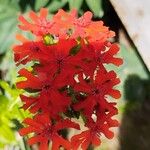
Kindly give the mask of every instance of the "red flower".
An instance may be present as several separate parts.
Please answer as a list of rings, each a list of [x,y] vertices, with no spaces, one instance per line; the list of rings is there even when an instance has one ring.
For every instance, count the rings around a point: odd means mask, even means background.
[[[74,27],[73,34],[70,36],[73,38],[77,38],[79,37],[87,39],[90,43],[90,41],[95,41],[99,40],[100,42],[104,42],[109,38],[115,36],[115,33],[111,31],[109,31],[107,27],[103,26],[103,22],[101,21],[97,21],[95,22],[91,20],[93,15],[91,12],[88,11],[86,12],[79,18],[75,18],[73,22]]]
[[[22,16],[19,17],[19,21],[23,24],[18,26],[20,27],[19,28],[26,31],[30,31],[34,34],[38,36],[41,36],[52,32],[53,31],[52,28],[54,23],[52,21],[48,21],[46,18],[48,14],[48,10],[44,8],[41,8],[40,13],[40,14],[38,17],[32,10],[29,14],[31,19],[32,19],[32,23],[29,22]]]
[[[26,42],[21,45],[18,45],[13,48],[13,50],[15,54],[17,57],[16,61],[19,63],[25,62],[29,62],[35,60],[39,61],[40,63],[48,68],[47,71],[55,73],[59,70],[63,70],[67,69],[68,71],[72,69],[72,67],[70,59],[73,56],[70,56],[70,50],[76,46],[77,46],[77,42],[74,40],[69,40],[59,39],[59,41],[58,43],[53,45],[47,46],[43,43],[43,41],[36,42],[30,41],[32,42]]]
[[[69,13],[65,12],[65,11],[61,9],[53,16],[53,20],[55,23],[55,28],[58,30],[54,33],[57,35],[61,38],[67,38],[72,34],[73,26],[73,22],[77,15],[77,11],[75,10],[73,10]]]
[[[69,97],[64,96],[66,95],[62,95],[56,90],[48,90],[46,91],[41,91],[38,97],[29,97],[22,95],[20,96],[22,101],[24,102],[23,108],[26,110],[28,108],[31,113],[35,114],[39,111],[43,112],[43,113],[51,116],[51,118],[58,119],[56,118],[60,118],[61,113],[65,113],[71,102]]]
[[[86,44],[82,42],[81,43],[81,48],[77,55],[73,58],[74,64],[76,64],[77,65],[79,70],[85,74],[85,75],[93,77],[95,71],[99,66],[99,70],[103,70],[104,71],[106,70],[104,64],[113,64],[117,66],[120,66],[123,62],[121,58],[114,57],[114,55],[115,55],[119,52],[119,48],[117,44],[108,45],[110,46],[108,48],[107,46],[108,42],[106,43],[101,42],[103,43],[97,42],[99,43],[94,42],[92,43]],[[75,63],[78,62],[78,64]]]
[[[42,83],[38,77],[33,75],[33,74],[26,69],[25,68],[21,68],[23,69],[20,69],[18,73],[20,73],[18,74],[26,78],[26,80],[25,81],[21,81],[16,84],[17,88],[22,89],[20,88],[24,89],[28,88],[35,89],[41,89],[42,87]]]
[[[84,15],[79,18],[77,18],[73,20],[74,28],[73,34],[71,36],[72,38],[76,38],[80,37],[85,38],[87,37],[87,33],[85,32],[85,28],[89,26],[92,21],[91,18],[92,20],[92,13],[88,11],[89,12],[84,13]]]
[[[115,55],[119,52],[119,48],[117,44],[111,44],[113,45],[109,45],[111,46],[104,49],[99,48],[99,47],[97,48],[95,54],[96,52],[95,57],[96,63],[99,65],[103,63],[104,64],[113,64],[117,66],[119,66],[123,64],[123,60],[120,58],[114,57],[114,55]]]
[[[19,70],[19,74],[27,78],[27,80],[26,81],[22,81],[17,83],[17,87],[20,88],[26,89],[29,88],[33,89],[40,90],[39,96],[34,98],[33,97],[29,97],[21,96],[22,101],[25,102],[23,108],[28,109],[33,113],[35,113],[39,110],[40,110],[45,113],[50,114],[55,118],[58,117],[59,113],[65,112],[67,108],[70,104],[70,98],[59,92],[60,87],[61,89],[59,82],[57,82],[57,79],[49,79],[49,76],[45,76],[48,74],[42,74],[39,77],[32,75],[32,73],[24,69]]]
[[[102,133],[109,139],[112,139],[114,137],[114,133],[108,129],[112,127],[117,127],[119,124],[117,120],[115,120],[111,119],[112,115],[113,114],[107,114],[100,113],[98,117],[97,115],[96,121],[95,121],[91,119],[86,125],[89,129],[79,134],[72,137],[71,141],[72,145],[72,149],[74,150],[78,150],[81,145],[82,150],[87,150],[88,146],[91,144],[96,147],[100,145],[101,143],[100,137]]]
[[[120,98],[121,95],[119,91],[112,88],[120,82],[120,81],[116,76],[115,72],[111,71],[107,73],[102,73],[99,71],[96,76],[94,81],[92,78],[91,81],[92,82],[88,82],[81,77],[79,79],[80,82],[74,87],[75,90],[79,92],[85,93],[87,97],[86,98],[85,100],[79,101],[76,105],[75,103],[74,108],[76,111],[83,110],[83,111],[87,118],[91,117],[92,113],[94,112],[94,108],[98,105],[103,108],[107,107],[103,104],[106,104],[105,100],[107,95],[109,95],[116,99]]]
[[[47,68],[47,71],[55,72],[54,73],[58,71],[64,71],[62,70],[68,71],[68,72],[73,70],[74,69],[71,63],[70,58],[73,56],[70,56],[70,52],[72,48],[74,48],[77,44],[78,43],[74,40],[69,40],[59,39],[59,42],[57,44],[49,46],[48,49],[49,52],[46,66],[47,66],[48,70]]]
[[[88,26],[89,27],[85,29],[85,31],[87,34],[87,38],[89,42],[97,41],[102,42],[106,42],[108,38],[111,38],[115,36],[115,32],[111,31],[110,31],[108,27],[104,26],[102,21],[98,21],[94,22],[92,20],[92,23]]]
[[[84,13],[84,15],[79,18],[77,18],[77,12],[74,10],[70,12],[72,13],[67,13],[61,9],[61,11],[60,9],[56,15],[54,15],[53,20],[55,23],[55,25],[54,25],[58,31],[57,35],[64,38],[69,37],[74,39],[80,37],[84,39],[84,38],[88,40],[89,41],[96,41],[98,40],[102,42],[105,42],[107,39],[115,36],[115,34],[113,31],[109,31],[108,28],[108,27],[103,26],[103,22],[101,21],[97,21],[95,22],[91,20],[93,15],[92,14],[92,13],[88,11]]]
[[[38,36],[43,36],[49,33],[62,38],[66,38],[70,37],[74,39],[79,37],[88,39],[90,41],[96,41],[98,40],[102,42],[106,41],[109,38],[114,36],[116,34],[113,32],[108,30],[108,28],[104,26],[102,21],[97,21],[95,22],[91,20],[92,18],[92,13],[88,11],[84,15],[79,18],[77,18],[77,12],[74,10],[70,12],[72,13],[67,13],[61,9],[62,10],[59,10],[57,14],[53,17],[52,21],[49,21],[46,19],[48,11],[44,8],[43,7],[40,11],[40,16],[37,16],[32,10],[29,14],[31,19],[32,19],[33,23],[28,22],[23,16],[21,16],[19,17],[20,23],[21,21],[23,25],[19,25],[19,27],[23,30],[32,31],[33,33],[34,34]]]
[[[78,71],[77,71],[78,73],[81,72],[85,74],[86,76],[90,76],[92,77],[97,67],[97,65],[93,59],[95,55],[95,51],[91,45],[89,44],[85,44],[84,41],[81,40],[80,43],[81,48],[80,49],[77,54],[73,57],[71,59],[72,62]]]
[[[29,40],[21,35],[17,35],[16,37],[22,44],[14,46],[14,58],[17,65],[23,64],[23,68],[19,69],[18,75],[24,77],[23,80],[16,84],[17,88],[25,90],[30,93],[36,91],[32,95],[28,94],[19,95],[23,103],[23,109],[31,112],[34,117],[25,119],[24,123],[28,126],[20,130],[20,135],[25,135],[31,133],[35,133],[28,141],[29,144],[39,143],[40,150],[48,150],[49,143],[52,143],[52,150],[56,150],[61,148],[77,150],[81,148],[84,150],[88,149],[89,144],[96,146],[100,145],[101,141],[100,137],[103,133],[107,138],[111,139],[114,135],[110,128],[118,126],[118,122],[111,118],[118,113],[115,102],[109,102],[109,96],[115,99],[119,99],[121,95],[119,91],[115,89],[115,86],[121,82],[114,71],[107,71],[106,64],[112,64],[118,67],[123,63],[122,59],[115,56],[119,51],[119,48],[117,44],[112,44],[108,40],[116,34],[105,26],[104,26],[102,21],[92,21],[92,13],[88,11],[84,13],[81,17],[77,18],[77,10],[72,10],[69,14],[61,9],[51,20],[47,19],[48,9],[42,8],[38,17],[32,10],[29,14],[31,22],[27,21],[23,16],[18,17],[21,23],[19,26],[21,30],[30,31],[35,35],[35,40]],[[79,129],[79,125],[66,118],[77,118],[82,117],[84,125],[87,129],[79,134],[72,137],[71,142],[61,136],[61,130],[65,128],[72,128]],[[32,66],[32,71],[27,70],[25,64],[30,63],[34,63]]]
[[[31,133],[36,133],[34,137],[29,138],[28,143],[31,145],[37,143],[37,142],[40,143],[40,147],[39,150],[48,150],[49,145],[48,143],[52,141],[52,150],[59,150],[60,146],[64,147],[66,150],[70,150],[71,146],[69,141],[65,139],[60,135],[59,135],[58,131],[59,131],[65,128],[71,128],[80,129],[79,125],[67,119],[61,121],[61,120],[59,121],[55,124],[53,124],[47,115],[39,115],[34,118],[35,119],[26,118],[24,121],[24,123],[28,125],[26,128],[21,128],[19,132],[21,136]]]
[[[47,61],[48,59],[48,51],[46,51],[47,48],[42,41],[37,41],[39,42],[33,41],[27,41],[29,42],[25,42],[21,45],[18,45],[13,48],[14,54],[16,58],[15,60],[17,63],[18,64],[26,64],[28,62],[35,60],[40,61],[42,63]]]

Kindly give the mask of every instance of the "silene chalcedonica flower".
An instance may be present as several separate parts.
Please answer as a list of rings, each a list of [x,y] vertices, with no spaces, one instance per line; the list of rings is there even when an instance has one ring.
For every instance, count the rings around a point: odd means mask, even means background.
[[[22,15],[18,18],[20,22],[19,29],[33,33],[34,39],[28,39],[22,35],[18,34],[15,36],[21,43],[13,47],[14,57],[17,66],[22,65],[22,66],[18,73],[24,79],[16,83],[17,89],[24,89],[24,93],[20,95],[23,104],[22,108],[25,110],[29,110],[32,114],[34,118],[27,118],[23,121],[24,127],[19,130],[20,135],[24,136],[28,134],[33,133],[28,140],[29,145],[39,143],[39,149],[42,150],[49,150],[47,149],[57,150],[61,147],[67,150],[86,150],[91,143],[95,148],[101,144],[101,134],[103,134],[109,139],[113,138],[114,134],[110,129],[112,127],[116,127],[119,125],[117,120],[111,118],[118,113],[116,106],[116,102],[110,101],[109,98],[118,99],[122,96],[115,86],[121,83],[114,70],[107,70],[106,65],[112,64],[118,67],[123,63],[122,59],[116,56],[119,51],[119,47],[116,43],[112,43],[108,40],[116,35],[114,32],[110,31],[108,27],[104,26],[102,21],[92,21],[92,13],[88,11],[78,18],[76,10],[73,10],[69,13],[61,9],[55,14],[51,20],[47,18],[48,14],[48,10],[42,7],[38,16],[34,11],[29,12],[30,22]],[[62,130],[71,128],[78,131],[75,135],[64,136]],[[80,129],[80,125],[78,119],[83,122],[85,129]],[[32,62],[33,64],[30,69],[26,65]]]

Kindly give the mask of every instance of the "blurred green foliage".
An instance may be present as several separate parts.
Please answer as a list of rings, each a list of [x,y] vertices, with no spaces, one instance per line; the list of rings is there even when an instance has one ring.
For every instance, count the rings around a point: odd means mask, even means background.
[[[17,131],[21,126],[22,125],[18,122],[24,120],[22,119],[26,117],[29,115],[28,112],[25,112],[21,109],[18,108],[21,106],[19,96],[19,95],[23,92],[17,89],[13,86],[10,87],[10,86],[7,82],[0,80],[0,147],[3,147],[4,145],[12,143],[13,144],[18,145],[21,139],[19,140],[18,138],[16,141],[17,136],[16,135],[18,134]]]

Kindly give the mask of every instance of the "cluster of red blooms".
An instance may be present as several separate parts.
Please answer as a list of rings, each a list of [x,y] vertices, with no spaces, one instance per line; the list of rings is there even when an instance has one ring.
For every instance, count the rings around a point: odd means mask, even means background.
[[[24,64],[23,65],[34,61],[35,63],[32,67],[32,71],[24,67],[18,71],[19,76],[25,77],[26,79],[17,83],[17,88],[35,92],[35,95],[20,95],[21,99],[23,102],[23,109],[28,110],[33,114],[34,118],[26,118],[23,122],[26,126],[18,131],[22,136],[33,133],[28,140],[28,144],[33,145],[31,144],[39,143],[39,150],[48,150],[51,144],[52,150],[56,150],[62,147],[67,150],[86,150],[91,143],[94,147],[99,146],[101,142],[100,138],[103,133],[110,140],[114,135],[110,128],[118,126],[118,121],[111,118],[118,113],[115,102],[108,100],[110,96],[116,99],[119,99],[121,95],[119,91],[114,88],[120,81],[115,72],[106,70],[106,64],[113,64],[116,66],[120,66],[123,62],[121,58],[115,57],[119,50],[118,44],[109,43],[108,39],[115,36],[115,33],[104,26],[102,21],[92,21],[92,12],[87,12],[82,16],[78,18],[75,10],[69,13],[61,10],[50,20],[47,19],[48,12],[46,8],[42,8],[39,15],[36,15],[32,10],[29,14],[31,21],[26,20],[23,16],[18,17],[21,23],[20,29],[31,32],[36,37],[35,40],[30,40],[21,35],[16,36],[22,43],[13,47],[16,65]],[[71,128],[78,130],[78,134],[71,137],[64,137],[62,130]],[[80,125],[77,121],[79,118],[83,120],[85,130],[79,133]]]

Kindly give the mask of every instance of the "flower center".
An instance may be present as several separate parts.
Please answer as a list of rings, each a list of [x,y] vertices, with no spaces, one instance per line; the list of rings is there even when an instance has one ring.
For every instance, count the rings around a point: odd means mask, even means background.
[[[30,48],[31,51],[38,52],[40,51],[40,48],[38,46],[34,45],[33,44]]]
[[[52,136],[53,130],[49,124],[47,127],[45,127],[42,133],[43,136],[49,138]]]
[[[61,58],[59,59],[57,59],[57,64],[62,65],[63,63],[63,59]]]
[[[61,68],[64,64],[65,59],[62,55],[58,55],[56,59],[56,62],[60,70],[60,66]]]
[[[52,86],[49,84],[45,84],[47,85],[44,85],[43,89],[47,90]]]
[[[92,95],[96,95],[100,94],[100,90],[97,88],[96,88],[92,90]]]

